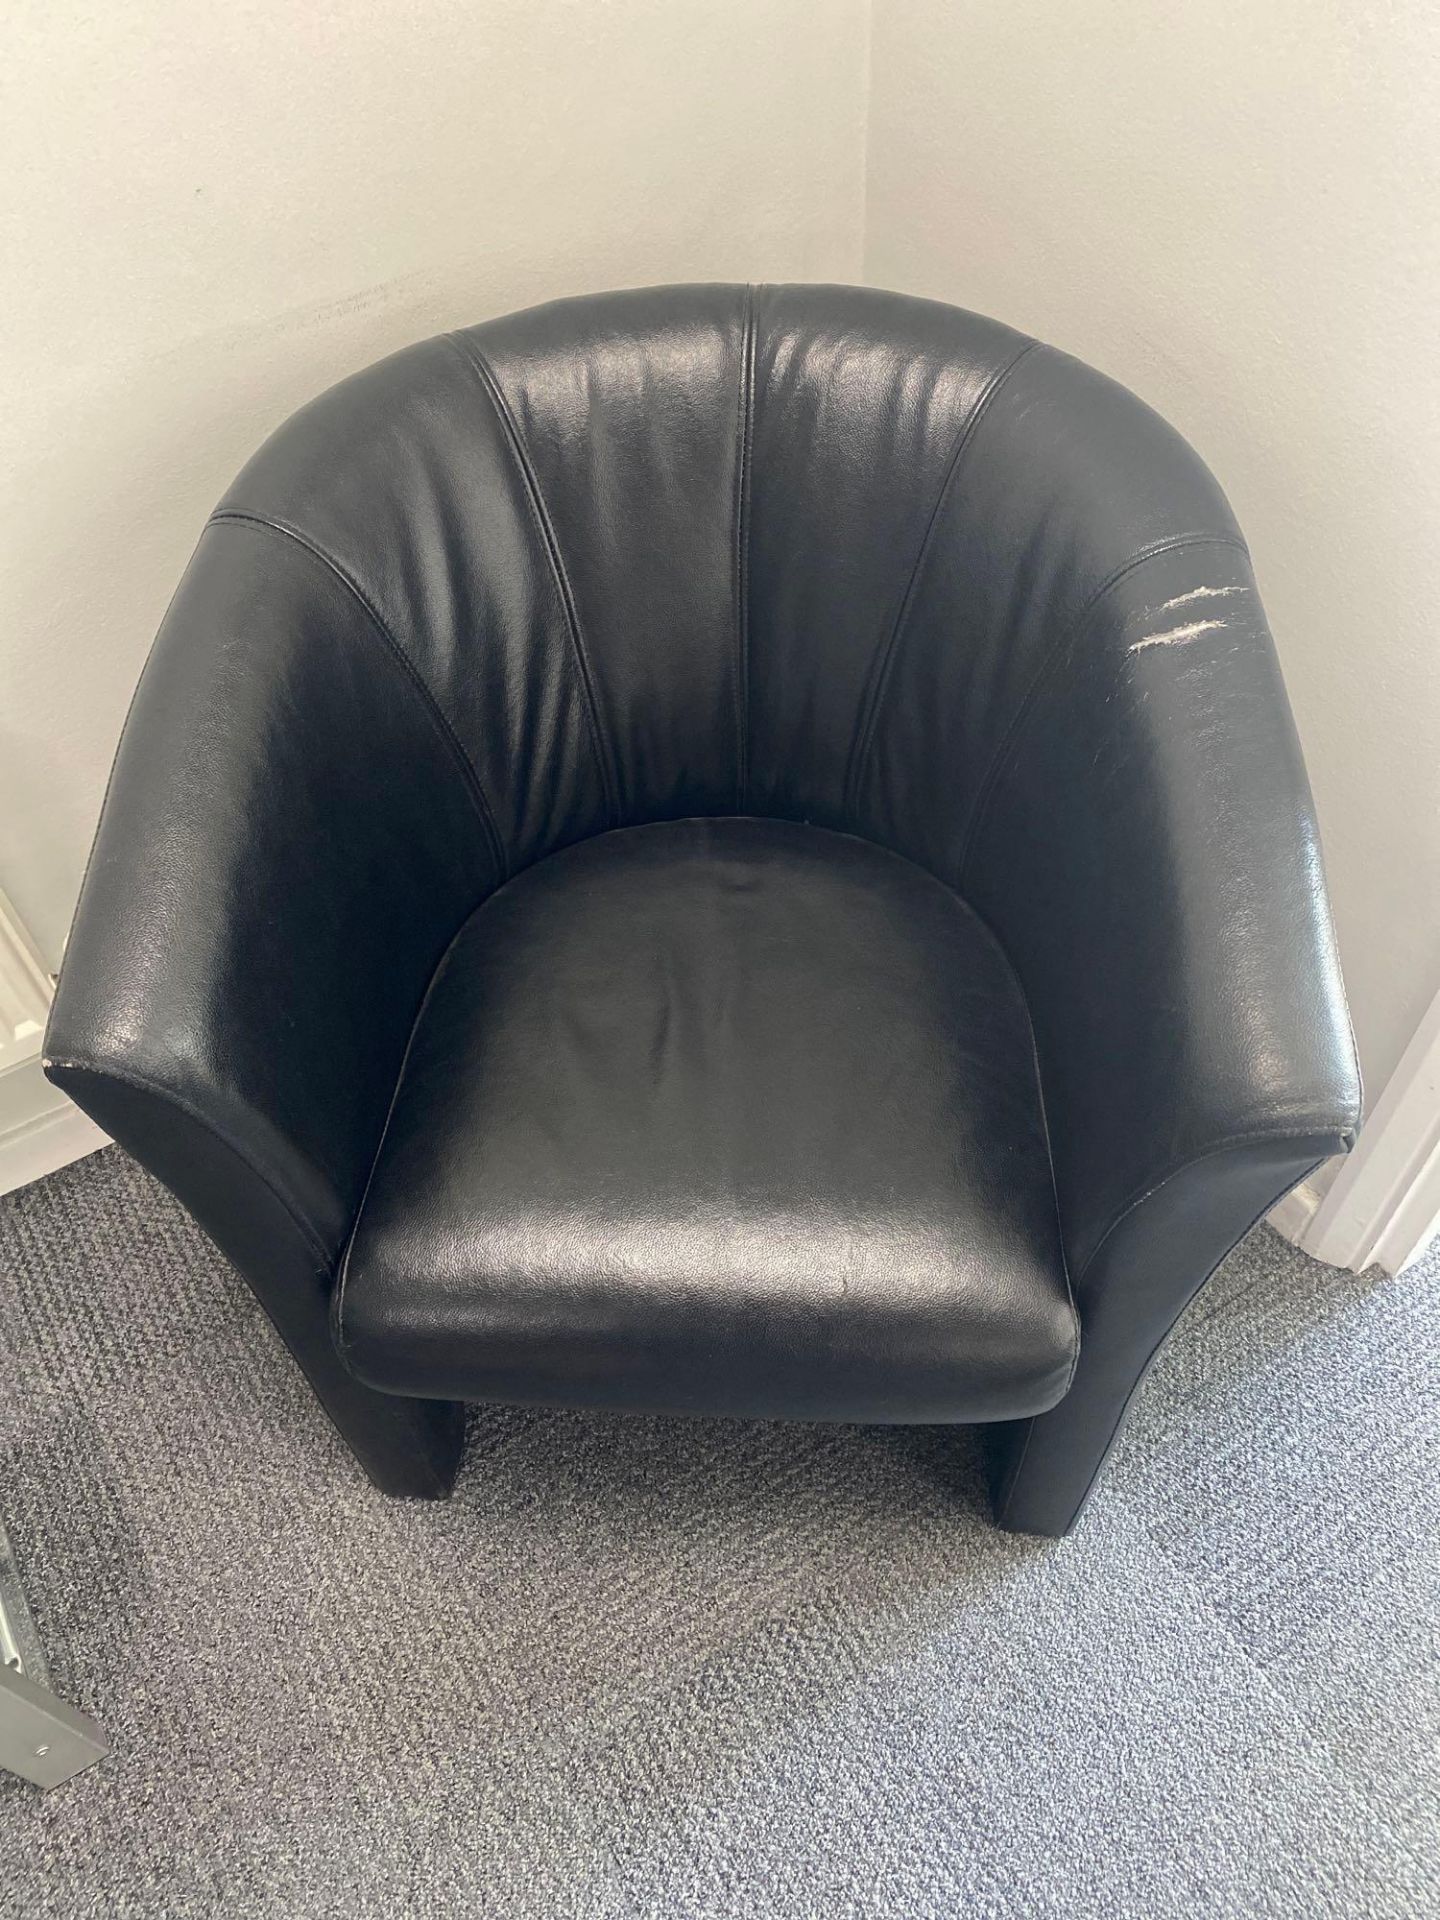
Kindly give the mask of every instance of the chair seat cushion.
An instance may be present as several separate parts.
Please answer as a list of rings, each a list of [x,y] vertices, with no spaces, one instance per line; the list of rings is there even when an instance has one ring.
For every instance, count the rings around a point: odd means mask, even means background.
[[[469,919],[441,964],[419,1018],[337,1292],[336,1339],[350,1368],[370,1384],[399,1393],[480,1400],[881,1422],[972,1421],[1029,1415],[1053,1405],[1067,1387],[1077,1348],[1027,1010],[1004,956],[976,916],[947,888],[905,859],[850,836],[787,822],[740,817],[673,821],[611,832],[544,859],[495,892]]]

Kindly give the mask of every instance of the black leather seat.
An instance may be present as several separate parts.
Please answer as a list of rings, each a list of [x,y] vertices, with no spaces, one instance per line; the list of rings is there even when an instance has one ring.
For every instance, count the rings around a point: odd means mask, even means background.
[[[336,1330],[349,1365],[373,1386],[414,1395],[871,1421],[979,1421],[1043,1411],[1063,1395],[1077,1350],[1024,997],[994,940],[949,889],[898,856],[823,829],[744,818],[655,823],[595,837],[530,869],[476,910],[450,948],[421,1013],[341,1279]]]
[[[464,1400],[497,1399],[840,1419],[996,1422],[1001,1519],[1043,1533],[1071,1525],[1153,1350],[1218,1259],[1291,1183],[1354,1137],[1360,1098],[1304,773],[1243,541],[1215,481],[1177,436],[1121,387],[998,324],[939,305],[861,289],[686,287],[565,301],[412,348],[324,394],[262,447],[210,521],[157,640],[123,739],[50,1025],[47,1071],[174,1190],[246,1275],[374,1481],[392,1492],[442,1494],[454,1478]]]

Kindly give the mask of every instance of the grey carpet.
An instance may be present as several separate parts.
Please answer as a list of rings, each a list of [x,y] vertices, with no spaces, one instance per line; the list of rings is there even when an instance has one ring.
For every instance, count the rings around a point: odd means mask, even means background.
[[[160,1188],[112,1150],[0,1203],[0,1341],[7,1351],[0,1497],[57,1687],[101,1717],[115,1745],[107,1764],[45,1798],[8,1778],[0,1786],[0,1911],[8,1915],[472,1915],[844,1920],[844,1916],[1409,1916],[1440,1912],[1440,1563],[1440,1260],[1381,1284],[1320,1269],[1262,1229],[1229,1261],[1154,1371],[1081,1533],[1059,1547],[1002,1536],[988,1525],[972,1436],[486,1411],[475,1416],[462,1484],[449,1506],[387,1503],[363,1484],[240,1284]]]

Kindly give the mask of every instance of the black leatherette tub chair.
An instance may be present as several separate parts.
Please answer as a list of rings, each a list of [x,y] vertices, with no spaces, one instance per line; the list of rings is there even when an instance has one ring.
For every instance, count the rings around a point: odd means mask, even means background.
[[[1061,353],[947,305],[839,286],[683,286],[566,300],[413,347],[341,383],[284,425],[249,464],[206,526],[147,665],[122,741],[47,1037],[50,1077],[173,1190],[248,1279],[371,1479],[391,1493],[443,1495],[456,1472],[466,1400],[867,1422],[1000,1423],[997,1514],[1008,1527],[1057,1534],[1072,1525],[1153,1351],[1224,1252],[1292,1183],[1352,1140],[1361,1102],[1303,765],[1243,539],[1212,476],[1174,432],[1126,391]]]

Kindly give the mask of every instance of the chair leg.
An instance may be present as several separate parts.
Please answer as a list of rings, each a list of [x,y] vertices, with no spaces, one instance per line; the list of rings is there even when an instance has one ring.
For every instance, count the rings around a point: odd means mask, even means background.
[[[271,1322],[297,1362],[326,1413],[373,1485],[388,1497],[445,1499],[452,1491],[463,1449],[465,1422],[464,1403],[391,1395],[364,1384],[346,1369],[330,1337],[328,1280],[323,1274],[287,1274],[288,1285],[252,1284]]]
[[[329,1325],[338,1245],[324,1251],[314,1228],[303,1229],[296,1213],[238,1152],[162,1092],[102,1072],[51,1061],[47,1074],[123,1146],[134,1141],[137,1159],[168,1187],[247,1282],[339,1433],[373,1484],[385,1495],[443,1500],[452,1490],[463,1446],[464,1404],[391,1395],[365,1385],[348,1371],[336,1350]]]
[[[239,1268],[278,1335],[289,1350],[342,1439],[378,1491],[396,1498],[445,1499],[453,1487],[464,1443],[464,1403],[393,1395],[365,1385],[348,1370],[336,1349],[331,1332],[332,1279],[328,1268],[320,1264],[286,1220],[274,1216],[266,1223],[260,1196],[251,1192],[244,1220],[261,1222],[266,1233],[257,1251],[227,1219],[209,1225],[213,1237]]]
[[[995,1429],[993,1468],[993,1501],[996,1524],[1007,1531],[1060,1539],[1074,1529],[1122,1423],[1128,1402],[1139,1382],[1138,1374],[1126,1385],[1103,1392],[1078,1377],[1067,1397],[1051,1410],[1027,1420],[1006,1423]]]
[[[322,1390],[312,1376],[311,1383],[336,1428],[372,1484],[389,1497],[443,1500],[452,1492],[463,1450],[465,1422],[464,1403],[404,1398],[377,1392],[350,1378],[344,1391]]]
[[[1001,1427],[997,1442],[996,1521],[1005,1529],[1050,1537],[1064,1536],[1075,1525],[1125,1417],[1131,1399],[1176,1320],[1221,1260],[1273,1203],[1340,1143],[1325,1136],[1286,1136],[1272,1140],[1241,1140],[1234,1147],[1200,1157],[1148,1193],[1126,1213],[1074,1281],[1081,1326],[1079,1364],[1066,1398],[1046,1413]]]

